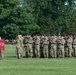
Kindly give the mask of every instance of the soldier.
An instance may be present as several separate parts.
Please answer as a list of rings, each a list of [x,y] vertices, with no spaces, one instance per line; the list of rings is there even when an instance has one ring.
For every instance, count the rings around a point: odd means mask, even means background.
[[[21,58],[23,54],[22,55],[23,50],[22,52],[23,48],[22,50],[23,46],[23,42],[22,35],[18,35],[16,41],[16,54],[18,59],[20,59]]]
[[[35,48],[34,46],[35,52],[35,56],[39,58],[40,56],[40,37],[38,36],[36,36],[34,42],[34,44]]]
[[[32,48],[33,40],[31,36],[32,35],[28,35],[25,40],[25,47],[26,53],[26,57],[32,57],[33,55],[33,53],[32,50],[33,52]]]
[[[57,46],[56,39],[57,41],[56,36],[51,36],[50,41],[49,39],[50,43],[50,57],[56,58],[57,57],[57,53],[56,48],[57,50]]]
[[[32,46],[33,52],[33,57],[36,57],[35,52],[35,40],[36,36],[33,36],[33,42]]]
[[[43,42],[43,54],[45,58],[48,58],[48,47],[49,43],[48,38],[49,37],[45,36]]]
[[[43,44],[44,36],[40,36],[40,56],[43,57],[44,57],[43,52]]]
[[[75,58],[76,56],[76,36],[74,36],[72,46],[73,44],[73,54]]]
[[[24,43],[25,52],[25,56],[28,57],[28,51],[27,53],[28,49],[28,36],[24,36],[23,45]]]
[[[66,40],[66,49],[65,50],[66,56],[71,57],[72,57],[72,51],[73,53],[72,44],[73,39],[72,36],[68,36]]]
[[[57,40],[57,45],[58,53],[58,57],[60,57],[64,58],[64,49],[65,41],[63,37],[59,36]]]

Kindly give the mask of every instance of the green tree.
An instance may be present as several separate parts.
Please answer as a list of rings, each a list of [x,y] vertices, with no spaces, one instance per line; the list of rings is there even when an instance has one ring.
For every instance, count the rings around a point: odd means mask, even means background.
[[[13,9],[17,7],[19,2],[17,1],[19,0],[0,0],[0,36],[4,37],[4,38],[9,37],[5,35],[8,35],[4,33],[7,33],[5,32],[9,30],[4,31],[6,30],[4,30],[6,26],[7,29],[8,25],[11,25],[9,22],[11,22],[7,19],[9,19],[10,14]],[[8,33],[9,35],[9,36],[13,34]],[[10,27],[11,27],[12,26],[10,26]]]
[[[73,14],[73,9],[75,5],[74,4],[74,0],[29,0],[27,1],[29,5],[33,8],[33,12],[36,22],[40,27],[41,25],[41,31],[42,35],[44,32],[45,34],[47,30],[48,32],[46,33],[57,34],[57,32],[59,36],[61,32],[62,35],[63,33],[66,34],[65,31],[63,31],[66,27],[66,30],[69,25],[71,17],[72,12]],[[49,32],[50,31],[52,32]]]
[[[35,22],[35,19],[32,14],[32,10],[31,7],[26,4],[27,5],[24,5],[20,2],[22,1],[16,0],[4,0],[6,1],[1,0],[0,5],[1,6],[2,6],[0,9],[0,27],[1,31],[0,29],[1,33],[0,33],[2,37],[12,39],[14,38],[19,34],[25,35],[30,34],[35,34],[40,32],[38,32],[40,28]]]
[[[62,34],[66,31],[63,31],[63,29],[67,28],[69,25],[71,17],[71,15],[73,12],[74,4],[74,0],[51,0],[50,2],[52,7],[50,8],[52,8],[51,12],[52,16],[52,18],[55,22],[55,23],[58,27],[58,35]]]
[[[72,35],[70,34],[76,35],[76,11],[74,11],[71,16],[72,16],[70,20],[70,24],[68,29],[66,30],[68,30],[68,34]]]

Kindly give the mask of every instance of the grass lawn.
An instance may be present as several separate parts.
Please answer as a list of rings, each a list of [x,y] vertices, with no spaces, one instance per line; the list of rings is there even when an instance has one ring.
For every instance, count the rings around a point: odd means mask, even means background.
[[[76,75],[76,58],[59,58],[55,59],[49,58],[39,58],[41,59],[37,58],[22,58],[18,60],[17,58],[16,60],[15,53],[15,45],[6,45],[6,47],[4,53],[4,59],[2,60],[0,60],[0,75]]]

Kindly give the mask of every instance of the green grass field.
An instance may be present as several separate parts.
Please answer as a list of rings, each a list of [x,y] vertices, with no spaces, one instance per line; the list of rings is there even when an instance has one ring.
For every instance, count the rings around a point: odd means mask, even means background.
[[[37,58],[22,58],[18,60],[15,56],[15,45],[6,45],[6,48],[4,52],[4,59],[2,60],[0,60],[0,75],[76,75],[76,58],[59,58],[55,59],[49,58],[50,59],[46,58],[39,58],[41,59]]]

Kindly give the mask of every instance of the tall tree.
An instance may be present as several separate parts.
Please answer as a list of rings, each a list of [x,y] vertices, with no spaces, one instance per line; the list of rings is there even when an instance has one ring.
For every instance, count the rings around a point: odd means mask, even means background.
[[[0,31],[1,31],[0,35],[5,38],[12,39],[14,38],[19,34],[25,35],[30,34],[34,34],[38,33],[38,32],[40,28],[35,22],[35,19],[32,14],[32,10],[31,7],[26,4],[27,5],[24,5],[20,2],[22,1],[16,0],[3,0],[5,1],[1,0],[0,1],[0,7],[1,5],[0,12],[0,26],[1,30]]]
[[[11,35],[11,34],[7,32],[8,33],[5,32],[4,28],[6,27],[7,29],[8,25],[10,25],[9,17],[12,10],[14,10],[18,5],[18,0],[0,0],[0,35],[5,38],[9,35]],[[7,31],[10,29],[8,27]],[[11,31],[10,30],[10,32],[11,32]],[[13,36],[12,35],[12,37],[13,37]]]
[[[76,11],[74,11],[71,16],[69,28],[67,30],[67,34],[74,35],[76,35]]]
[[[33,13],[36,20],[36,23],[41,26],[41,30],[43,30],[44,34],[48,28],[49,29],[48,34],[50,30],[53,34],[57,34],[57,32],[59,36],[61,32],[63,34],[64,33],[63,29],[68,27],[70,22],[72,11],[73,13],[74,4],[74,0],[28,0],[28,4],[34,9]]]
[[[50,2],[52,7],[50,8],[52,8],[51,12],[52,16],[52,18],[55,22],[58,27],[58,34],[59,36],[61,32],[63,34],[64,31],[63,30],[62,32],[63,28],[67,28],[67,25],[68,27],[70,22],[72,11],[73,13],[74,4],[74,0],[51,0]]]

